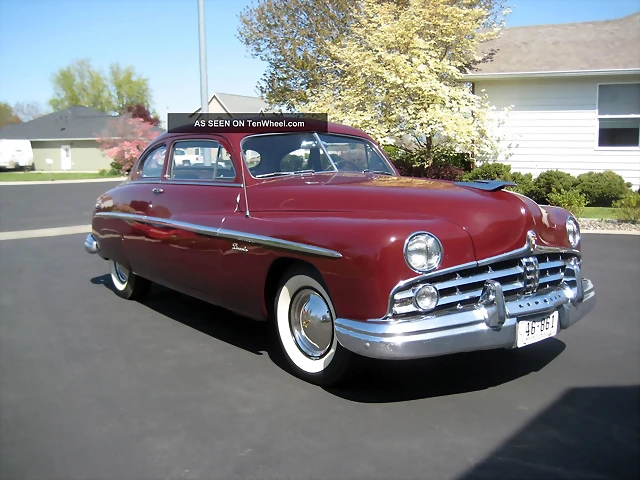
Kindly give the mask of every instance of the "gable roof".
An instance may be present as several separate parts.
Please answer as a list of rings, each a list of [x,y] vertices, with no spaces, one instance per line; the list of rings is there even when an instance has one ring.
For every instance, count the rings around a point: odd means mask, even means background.
[[[214,100],[217,100],[227,113],[258,113],[267,111],[268,107],[268,104],[258,97],[240,95],[221,93],[214,93],[209,100],[209,105],[211,105]],[[199,108],[193,113],[199,113],[201,109]]]
[[[620,70],[640,70],[640,11],[628,16],[612,20],[575,23],[513,27],[504,29],[500,37],[481,45],[481,53],[494,52],[493,58],[476,66],[467,77],[550,72],[590,72]]]
[[[0,139],[53,140],[68,140],[93,139],[98,138],[100,132],[107,128],[109,121],[118,117],[84,106],[74,106],[63,110],[51,113],[27,122],[12,124],[6,126],[0,130]],[[155,126],[159,132],[165,131]]]

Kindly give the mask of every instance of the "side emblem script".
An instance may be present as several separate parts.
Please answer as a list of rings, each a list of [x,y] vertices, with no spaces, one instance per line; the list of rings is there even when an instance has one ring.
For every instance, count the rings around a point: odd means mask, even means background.
[[[247,247],[243,246],[239,246],[237,243],[233,243],[232,246],[232,250],[237,250],[239,251],[246,252],[248,251]]]

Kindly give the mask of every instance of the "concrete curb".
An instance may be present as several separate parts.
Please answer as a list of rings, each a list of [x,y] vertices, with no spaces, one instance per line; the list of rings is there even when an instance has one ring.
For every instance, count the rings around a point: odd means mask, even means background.
[[[0,182],[0,186],[7,186],[30,185],[48,185],[63,184],[86,183],[116,182],[122,182],[128,179],[128,177],[103,177],[105,178],[93,179],[67,180],[28,181],[10,182]]]
[[[614,230],[581,230],[581,234],[594,234],[617,235],[629,235],[636,236],[640,235],[640,231]]]

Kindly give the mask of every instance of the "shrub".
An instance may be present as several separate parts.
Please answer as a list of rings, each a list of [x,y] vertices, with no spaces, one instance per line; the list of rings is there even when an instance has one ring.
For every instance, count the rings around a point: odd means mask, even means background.
[[[507,189],[521,194],[526,196],[531,197],[533,190],[533,177],[531,173],[524,174],[517,172],[511,172],[511,165],[495,162],[493,163],[485,163],[464,175],[463,178],[464,181],[489,180],[500,180],[511,181],[517,184],[515,187],[507,187]]]
[[[499,180],[512,181],[513,175],[511,172],[511,165],[495,162],[493,163],[484,163],[480,166],[475,168],[463,176],[463,181],[490,180]]]
[[[109,175],[108,174],[107,170],[103,169],[101,169],[98,171],[98,175],[102,177],[105,176]]]
[[[523,174],[519,172],[512,172],[512,181],[518,185],[515,187],[508,187],[508,189],[529,197],[531,197],[533,192],[534,186],[533,177],[531,173]]]
[[[640,219],[640,192],[628,193],[624,198],[623,198],[614,202],[613,206],[618,209],[615,214],[619,220],[637,223]]]
[[[586,202],[586,198],[578,189],[566,190],[559,190],[554,189],[548,196],[549,204],[561,207],[572,213],[575,217],[579,217],[584,210]]]
[[[440,147],[435,147],[428,151],[426,149],[404,150],[394,146],[387,145],[383,147],[397,169],[402,176],[421,177],[444,180],[456,181],[460,180],[465,172],[465,168],[471,168],[471,162],[467,154],[462,154],[450,151]]]
[[[603,172],[589,172],[582,174],[577,177],[579,190],[587,198],[587,205],[594,206],[611,207],[614,202],[623,198],[630,192],[630,188],[621,176],[611,171],[605,171]]]
[[[568,173],[556,170],[549,170],[541,173],[533,182],[533,187],[531,192],[531,196],[533,200],[540,204],[550,204],[549,196],[554,190],[558,193],[567,192],[574,189],[577,184],[577,179]]]

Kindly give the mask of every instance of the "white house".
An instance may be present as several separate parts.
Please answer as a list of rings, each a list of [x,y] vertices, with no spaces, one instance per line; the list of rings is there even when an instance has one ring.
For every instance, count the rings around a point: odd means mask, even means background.
[[[613,170],[638,189],[640,185],[640,12],[626,17],[605,21],[507,28],[499,38],[485,44],[484,51],[493,51],[493,58],[479,66],[464,79],[472,83],[477,94],[484,91],[495,108],[494,115],[504,121],[497,131],[511,147],[508,151],[512,156],[499,159],[512,165],[512,170],[536,175],[545,170],[558,169],[576,176],[587,171]],[[511,107],[505,115],[502,109]]]

